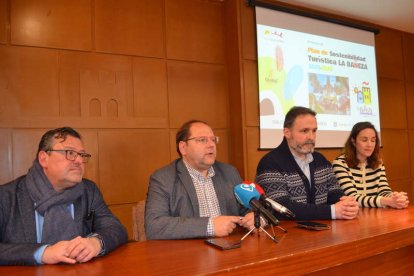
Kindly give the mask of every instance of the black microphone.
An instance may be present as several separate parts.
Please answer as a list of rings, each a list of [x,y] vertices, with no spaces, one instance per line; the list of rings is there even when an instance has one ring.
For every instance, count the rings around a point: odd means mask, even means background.
[[[246,184],[239,184],[234,187],[234,192],[237,199],[240,204],[247,208],[258,212],[264,216],[264,218],[268,220],[271,224],[275,226],[279,225],[279,222],[277,218],[273,216],[273,214],[262,205],[259,200],[260,199],[260,195],[256,188],[250,185]]]
[[[255,189],[259,192],[260,196],[261,199],[269,203],[274,210],[288,217],[292,217],[291,218],[295,217],[295,214],[287,208],[284,206],[269,198],[265,196],[265,193],[262,187],[258,184],[251,182],[250,185],[255,187]]]

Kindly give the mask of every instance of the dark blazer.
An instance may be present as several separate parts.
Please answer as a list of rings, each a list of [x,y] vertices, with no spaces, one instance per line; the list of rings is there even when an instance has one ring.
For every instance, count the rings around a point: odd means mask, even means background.
[[[177,159],[167,166],[156,171],[150,178],[149,188],[147,194],[145,216],[145,228],[147,239],[181,239],[206,237],[207,231],[208,217],[200,217],[199,212],[199,204],[193,182],[189,173],[185,165],[181,159]],[[232,215],[237,216],[242,214],[242,208],[237,202],[233,191],[233,187],[242,182],[238,171],[232,166],[216,161],[213,167],[215,174],[212,179],[220,207],[221,215]]]
[[[36,250],[44,244],[37,243],[34,204],[28,193],[26,185],[25,175],[11,182],[0,186],[0,265],[36,265],[33,255]],[[106,254],[127,241],[127,233],[125,229],[119,221],[111,212],[106,205],[100,192],[95,184],[91,180],[83,179],[85,189],[83,196],[78,199],[74,202],[74,218],[82,232],[82,238],[91,233],[97,233],[101,235],[105,245]]]

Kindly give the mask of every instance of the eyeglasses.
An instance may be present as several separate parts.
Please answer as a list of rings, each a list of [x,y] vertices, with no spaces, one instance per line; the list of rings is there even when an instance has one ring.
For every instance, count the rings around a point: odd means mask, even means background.
[[[66,158],[67,160],[71,161],[75,161],[78,156],[79,156],[82,158],[82,162],[85,163],[87,163],[91,157],[91,154],[86,153],[82,152],[78,152],[73,150],[46,150],[46,152],[53,152],[51,151],[58,152],[65,152]]]
[[[185,141],[193,140],[197,143],[203,144],[207,144],[209,141],[210,139],[213,143],[218,144],[219,142],[219,137],[217,136],[213,136],[209,137],[205,136],[200,136],[202,137],[195,137],[186,139]]]

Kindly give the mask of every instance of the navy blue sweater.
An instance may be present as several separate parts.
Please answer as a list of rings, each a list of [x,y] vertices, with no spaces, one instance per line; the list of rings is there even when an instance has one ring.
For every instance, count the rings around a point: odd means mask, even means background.
[[[309,164],[310,168],[311,184],[296,162],[288,146],[286,139],[284,138],[281,144],[262,158],[258,165],[256,175],[256,183],[260,184],[266,192],[266,196],[274,200],[288,208],[296,215],[295,219],[302,220],[321,219],[332,219],[330,205],[339,201],[340,197],[344,195],[338,184],[330,163],[323,155],[317,152],[312,153],[313,161]],[[274,214],[283,219],[284,217],[278,214]]]

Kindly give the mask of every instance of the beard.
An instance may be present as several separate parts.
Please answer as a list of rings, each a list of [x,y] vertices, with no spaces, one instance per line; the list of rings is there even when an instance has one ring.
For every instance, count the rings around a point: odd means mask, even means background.
[[[307,154],[312,153],[314,152],[315,142],[311,140],[308,140],[303,143],[299,144],[295,144],[291,146],[292,149],[300,154]],[[310,145],[310,147],[305,147],[308,145]]]

